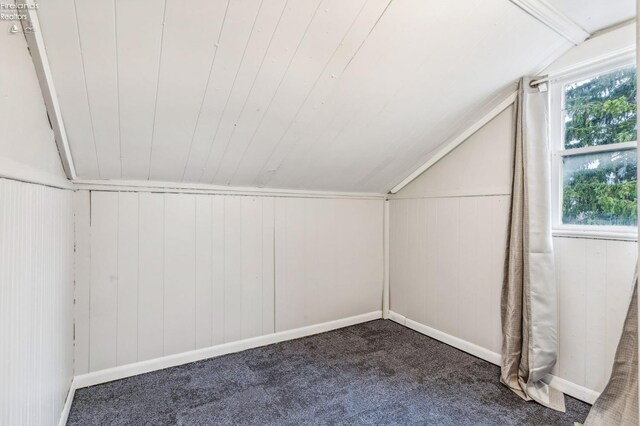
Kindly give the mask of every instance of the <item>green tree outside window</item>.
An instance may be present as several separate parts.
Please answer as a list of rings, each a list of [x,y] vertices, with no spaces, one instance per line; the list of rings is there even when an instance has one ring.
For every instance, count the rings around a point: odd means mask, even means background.
[[[562,209],[563,223],[589,225],[618,225],[633,226],[637,225],[637,166],[635,149],[629,149],[586,154],[565,156],[563,166],[563,198]],[[575,83],[565,85],[565,99],[564,146],[567,150],[586,147],[608,145],[636,140],[637,118],[636,102],[636,68],[628,68]]]

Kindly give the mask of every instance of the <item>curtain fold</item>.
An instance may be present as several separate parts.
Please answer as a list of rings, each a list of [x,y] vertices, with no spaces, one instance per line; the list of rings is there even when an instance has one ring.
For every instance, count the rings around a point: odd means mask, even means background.
[[[613,369],[608,383],[604,390],[593,406],[583,426],[635,426],[639,425],[638,386],[638,321],[637,288],[638,279],[636,266],[636,273],[634,277],[634,289],[621,336],[614,359]]]
[[[551,228],[550,175],[550,160],[548,142],[548,92],[529,87],[531,78],[524,78],[520,81],[516,115],[516,127],[514,171],[509,240],[507,255],[505,277],[502,290],[501,311],[503,341],[502,348],[501,382],[525,400],[534,400],[541,404],[559,411],[564,411],[564,395],[543,382],[543,378],[552,371],[557,359],[557,298]]]

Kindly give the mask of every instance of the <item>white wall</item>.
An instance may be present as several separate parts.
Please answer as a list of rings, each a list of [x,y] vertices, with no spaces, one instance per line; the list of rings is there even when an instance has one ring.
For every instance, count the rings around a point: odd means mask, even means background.
[[[348,317],[381,309],[382,302],[383,254],[383,200],[277,198],[276,203],[276,238],[275,242],[276,258],[276,332]]]
[[[75,200],[76,228],[76,375],[304,326],[380,310],[382,293],[382,200],[279,198],[269,197],[158,193],[78,191]]]
[[[559,295],[559,357],[554,374],[569,381],[600,392],[604,389],[609,377],[616,349],[631,296],[633,275],[637,257],[637,242],[553,237],[556,262],[556,272]]]
[[[0,179],[0,425],[48,425],[58,424],[73,375],[73,221],[71,191],[27,183],[22,181],[44,182],[56,186],[68,186],[61,164],[33,64],[23,35],[8,33],[9,22],[3,22],[0,38],[0,82],[0,152],[0,178],[10,178],[18,180]]]
[[[0,34],[0,50],[2,54],[2,62],[0,62],[0,81],[4,82],[0,87],[0,167],[0,176],[7,177],[8,172],[29,175],[50,176],[54,178],[65,178],[53,133],[48,121],[46,110],[33,64],[27,48],[27,44],[22,34],[11,34],[4,27]],[[10,23],[3,21],[8,27]]]
[[[511,190],[513,147],[513,108],[509,107],[455,150],[394,196],[390,202],[390,303],[392,311],[430,328],[478,346],[494,360],[499,358],[501,341],[500,320],[500,291],[502,284]],[[557,265],[559,300],[559,358],[555,374],[572,383],[598,392],[602,390],[610,371],[615,349],[628,303],[636,253],[635,242],[561,238],[556,236],[554,243]]]
[[[0,412],[0,425],[46,425],[57,424],[73,377],[73,224],[71,191],[0,179]]]

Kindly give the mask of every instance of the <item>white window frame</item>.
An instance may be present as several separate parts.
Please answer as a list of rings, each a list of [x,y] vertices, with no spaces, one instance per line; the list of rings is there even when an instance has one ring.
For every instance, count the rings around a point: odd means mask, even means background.
[[[552,205],[552,232],[553,236],[632,241],[637,241],[637,227],[619,226],[585,225],[563,224],[562,219],[563,181],[562,169],[564,157],[570,155],[599,153],[632,149],[637,149],[637,141],[570,149],[564,149],[564,89],[565,85],[599,75],[636,65],[634,60],[625,59],[583,68],[557,79],[553,79],[550,84],[549,131],[549,137],[551,152],[551,163],[552,185],[551,189]]]

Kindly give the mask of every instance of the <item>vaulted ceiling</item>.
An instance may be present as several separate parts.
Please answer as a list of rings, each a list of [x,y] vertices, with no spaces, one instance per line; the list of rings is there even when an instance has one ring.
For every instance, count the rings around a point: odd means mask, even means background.
[[[222,185],[339,191],[385,192],[414,170],[431,152],[462,127],[476,111],[524,74],[535,74],[572,44],[509,0],[457,1],[425,0],[244,0],[48,0],[40,3],[39,20],[78,178],[198,182]],[[553,0],[554,4],[590,32],[628,18],[629,11],[620,9],[617,15],[600,17],[610,0],[589,2],[589,8],[576,0]]]

